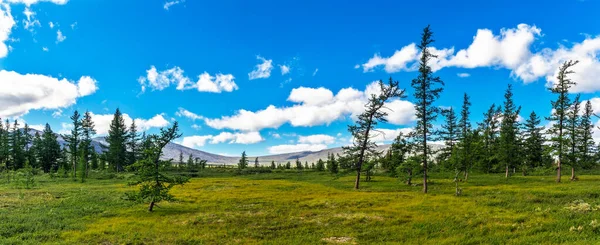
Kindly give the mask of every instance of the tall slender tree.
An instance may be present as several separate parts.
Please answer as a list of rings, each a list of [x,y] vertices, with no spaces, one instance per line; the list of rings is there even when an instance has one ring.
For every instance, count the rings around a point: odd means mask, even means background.
[[[86,111],[83,118],[81,122],[82,129],[81,150],[83,158],[81,162],[85,165],[82,168],[86,177],[88,177],[89,173],[90,164],[93,152],[95,152],[94,146],[92,144],[92,139],[96,132],[94,123],[92,119],[90,111]]]
[[[15,170],[23,168],[25,165],[26,160],[25,156],[25,152],[23,132],[19,129],[19,125],[18,120],[15,120],[13,126],[12,132],[10,140],[11,140],[10,144],[11,148],[12,164],[13,164],[12,169]]]
[[[515,105],[513,100],[512,85],[509,84],[504,96],[505,98],[500,129],[500,149],[499,154],[501,162],[505,164],[505,177],[509,178],[509,169],[518,166],[518,142],[519,126],[518,119],[520,108]]]
[[[245,169],[248,165],[248,161],[247,156],[245,151],[243,151],[240,159],[238,163],[238,169]]]
[[[458,133],[457,118],[453,108],[451,107],[448,109],[443,109],[441,112],[445,119],[445,122],[442,126],[439,132],[441,139],[445,142],[445,146],[439,155],[441,162],[448,163],[447,165],[452,168],[456,166],[451,160],[455,159],[451,157],[455,150],[455,145],[458,140]]]
[[[580,159],[580,151],[579,153],[581,143],[580,141],[580,132],[581,134],[580,125],[581,118],[580,113],[581,110],[580,105],[580,96],[581,95],[577,94],[571,105],[567,114],[567,118],[566,123],[567,127],[565,132],[567,136],[567,145],[568,151],[566,155],[566,159],[565,163],[571,167],[571,176],[570,180],[572,181],[576,179],[575,174],[575,169],[577,166]]]
[[[259,160],[257,156],[255,159],[254,167],[257,168],[261,165],[259,165]]]
[[[126,145],[128,132],[124,121],[123,116],[119,109],[117,108],[114,114],[113,118],[109,127],[108,134],[106,140],[108,144],[108,150],[106,153],[106,159],[111,167],[116,171],[119,172],[123,170],[123,166],[127,164],[127,154]]]
[[[468,179],[468,175],[469,171],[473,164],[473,134],[469,117],[470,117],[470,108],[471,104],[469,96],[465,93],[463,97],[463,102],[460,119],[458,123],[458,129],[459,151],[460,153],[459,158],[460,163],[459,165],[464,173],[465,181],[469,180]]]
[[[427,193],[428,189],[427,182],[428,158],[430,154],[427,143],[433,131],[433,123],[436,119],[439,109],[433,104],[443,90],[443,81],[438,77],[433,75],[433,71],[429,65],[432,59],[437,57],[430,52],[430,45],[434,42],[433,33],[428,25],[423,31],[418,47],[421,52],[421,56],[419,62],[418,77],[412,80],[411,84],[414,89],[416,115],[417,119],[417,124],[415,128],[415,141],[421,142],[417,149],[418,155],[423,156],[419,159],[423,161],[423,192]],[[438,87],[435,85],[441,85]]]
[[[373,133],[376,125],[380,122],[387,122],[386,116],[388,115],[384,108],[386,102],[393,98],[405,98],[404,90],[400,89],[398,81],[393,81],[391,77],[388,83],[384,84],[381,80],[379,82],[380,94],[371,94],[368,102],[365,111],[359,115],[355,125],[348,126],[348,129],[354,138],[353,146],[344,147],[345,154],[353,159],[356,159],[356,165],[355,167],[357,172],[354,189],[359,189],[361,172],[363,163],[368,156],[376,153],[376,144],[372,141]]]
[[[127,140],[127,147],[129,151],[128,158],[128,162],[129,164],[133,164],[139,159],[141,155],[140,144],[141,138],[138,132],[138,130],[134,120],[133,120],[129,128]]]
[[[580,126],[578,131],[581,138],[579,140],[580,144],[579,147],[579,151],[581,155],[581,165],[587,168],[593,167],[594,163],[594,150],[595,144],[594,140],[592,136],[594,128],[592,120],[592,116],[594,116],[592,105],[590,100],[587,100],[581,118]]]
[[[72,167],[72,178],[76,178],[77,165],[79,162],[79,153],[81,141],[82,127],[82,123],[81,116],[76,109],[73,114],[70,118],[72,122],[72,127],[70,135],[62,135],[67,144],[66,145],[70,158]]]
[[[567,77],[574,72],[570,69],[579,62],[570,60],[564,62],[559,69],[556,84],[549,90],[558,97],[557,99],[551,102],[553,110],[551,116],[546,119],[553,122],[552,127],[547,131],[552,135],[551,140],[554,151],[558,157],[556,169],[557,173],[556,182],[561,182],[561,165],[565,159],[565,148],[568,139],[565,135],[565,130],[567,126],[567,121],[568,111],[571,104],[569,97],[568,98],[569,89],[576,84],[576,83]]]
[[[498,119],[502,109],[494,104],[492,104],[488,110],[484,114],[484,119],[482,123],[479,123],[479,128],[482,133],[482,141],[483,139],[482,151],[484,156],[482,158],[482,169],[487,173],[491,172],[494,165],[496,165],[498,144],[499,123]]]

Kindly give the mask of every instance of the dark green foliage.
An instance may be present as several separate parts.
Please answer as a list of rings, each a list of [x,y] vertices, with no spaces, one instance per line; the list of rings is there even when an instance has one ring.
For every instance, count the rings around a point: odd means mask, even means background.
[[[275,163],[276,162],[272,161],[270,167],[270,169],[275,169],[276,167]]]
[[[354,139],[352,146],[343,147],[345,155],[355,160],[357,173],[354,188],[359,190],[360,178],[363,162],[368,158],[379,154],[376,150],[377,145],[371,139],[375,133],[375,128],[379,122],[387,122],[386,116],[388,115],[384,107],[387,101],[394,98],[404,98],[404,90],[399,89],[399,83],[390,78],[388,83],[384,84],[380,79],[379,84],[380,91],[379,94],[371,94],[364,112],[359,115],[357,120],[354,125],[349,125],[348,128]]]
[[[136,180],[130,184],[139,186],[139,192],[134,196],[143,200],[150,202],[148,210],[152,211],[155,204],[164,200],[172,200],[173,196],[169,194],[169,190],[176,185],[181,185],[189,180],[181,176],[172,176],[163,171],[171,165],[170,161],[161,161],[160,158],[163,148],[169,143],[175,139],[180,137],[178,123],[174,122],[172,127],[165,129],[161,129],[160,135],[149,135],[148,139],[150,147],[143,149],[143,158],[133,165],[136,170],[135,178]]]
[[[295,163],[296,165],[296,169],[301,170],[303,169],[303,166],[299,159],[297,158]]]
[[[333,153],[329,154],[328,152],[327,166],[326,166],[330,173],[335,174],[337,174],[339,169],[339,167],[338,162],[337,162]]]
[[[60,166],[59,165],[59,159],[62,157],[65,159],[62,159],[65,164],[61,167],[65,168],[68,161],[65,156],[61,156],[61,151],[60,144],[58,143],[56,134],[52,130],[49,124],[46,124],[41,138],[41,142],[38,142],[39,146],[36,146],[39,155],[39,159],[41,163],[42,170],[47,173],[51,171],[57,170]]]
[[[594,116],[592,105],[590,100],[588,100],[585,105],[578,130],[580,139],[578,139],[579,145],[580,160],[580,164],[583,168],[588,169],[596,165],[594,158],[595,144],[594,140],[592,136],[594,128],[592,120],[592,116]]]
[[[260,167],[259,160],[257,156],[255,159],[254,167],[256,168]]]
[[[242,154],[242,155],[238,163],[238,169],[243,169],[247,167],[248,165],[248,161],[247,156],[245,152],[245,150]]]
[[[427,181],[428,157],[430,154],[427,142],[433,131],[433,122],[435,122],[439,109],[433,104],[443,90],[443,87],[436,87],[436,85],[444,85],[443,81],[438,77],[433,75],[433,72],[429,64],[432,58],[436,58],[436,56],[430,52],[429,46],[434,42],[433,33],[430,29],[430,25],[423,29],[420,42],[418,45],[421,55],[419,62],[418,77],[412,80],[411,84],[414,89],[414,101],[416,113],[417,123],[415,127],[413,136],[415,142],[421,143],[416,146],[416,153],[421,156],[423,163],[423,192],[427,194]]]
[[[325,164],[323,160],[322,159],[318,159],[316,166],[316,170],[319,171],[324,171],[325,169]]]
[[[90,164],[93,152],[95,153],[95,150],[92,144],[92,139],[96,132],[94,123],[92,119],[90,111],[86,111],[83,118],[81,122],[82,130],[82,136],[80,148],[81,152],[81,157],[83,158],[81,162],[84,165],[82,166],[85,177],[88,177],[89,174]]]
[[[470,112],[470,107],[471,105],[469,97],[465,92],[463,99],[463,103],[461,111],[460,119],[458,123],[458,138],[457,157],[458,159],[455,171],[458,170],[457,174],[463,171],[466,180],[468,180],[468,174],[470,170],[474,164],[475,158],[475,153],[474,149],[477,136],[473,131],[471,127],[470,118],[469,120]]]
[[[545,141],[542,132],[544,128],[539,126],[541,121],[535,112],[532,112],[529,117],[524,124],[523,135],[525,137],[523,151],[524,149],[524,160],[522,166],[523,175],[526,175],[528,170],[534,168],[543,166],[544,162],[544,148],[543,146]]]
[[[188,159],[186,165],[189,169],[190,168],[194,167],[194,160],[192,154],[189,154]]]
[[[550,90],[553,94],[557,95],[557,99],[555,101],[551,101],[552,109],[552,115],[546,119],[553,122],[552,126],[547,132],[552,136],[551,140],[554,151],[558,157],[557,168],[557,176],[556,181],[561,182],[561,164],[566,161],[565,154],[567,150],[568,138],[565,134],[567,126],[567,120],[569,108],[571,107],[571,103],[569,97],[568,98],[569,89],[577,83],[568,78],[568,75],[574,73],[571,68],[579,62],[570,60],[564,62],[559,69],[557,78],[557,82],[554,87],[550,88]]]
[[[488,110],[484,114],[484,118],[483,122],[479,124],[479,129],[482,133],[482,154],[483,156],[479,164],[479,168],[486,173],[492,172],[497,166],[499,161],[497,152],[499,148],[499,141],[498,137],[499,133],[499,126],[500,122],[499,119],[501,115],[501,106],[496,107],[493,103]]]
[[[414,176],[421,173],[422,169],[421,164],[423,160],[422,160],[420,156],[411,156],[397,166],[396,171],[397,176],[404,180],[407,185],[412,185],[412,180]]]
[[[515,105],[513,101],[512,85],[509,84],[504,96],[505,99],[503,108],[501,125],[500,128],[500,139],[499,137],[500,147],[498,153],[500,162],[504,164],[505,168],[505,177],[509,178],[509,170],[518,166],[519,164],[519,141],[518,137],[519,131],[519,126],[518,119],[520,108]]]
[[[445,122],[442,126],[440,131],[438,132],[440,136],[440,140],[443,140],[445,143],[445,147],[441,151],[438,156],[439,160],[437,161],[449,169],[454,169],[456,164],[453,160],[457,159],[450,156],[455,152],[455,144],[457,143],[459,130],[457,123],[457,118],[453,108],[451,107],[448,109],[444,109],[440,112],[445,119]]]
[[[142,138],[140,136],[137,130],[137,127],[135,123],[135,120],[133,120],[131,125],[130,125],[127,137],[127,143],[126,143],[128,151],[128,164],[133,164],[139,159],[140,159],[142,153],[141,151],[141,147],[140,142]]]
[[[81,141],[82,125],[81,116],[76,109],[73,114],[70,118],[73,125],[71,130],[71,134],[67,135],[63,135],[63,137],[66,142],[66,147],[68,151],[70,157],[72,169],[72,175],[74,179],[76,176],[76,171],[77,171],[76,167],[78,163],[79,152],[79,148]]]
[[[291,162],[288,161],[285,166],[285,169],[291,169]]]
[[[123,116],[118,107],[115,112],[108,131],[108,135],[106,138],[108,145],[108,149],[106,153],[106,159],[111,169],[118,172],[123,171],[128,162],[127,159],[127,145],[128,132],[124,121]]]

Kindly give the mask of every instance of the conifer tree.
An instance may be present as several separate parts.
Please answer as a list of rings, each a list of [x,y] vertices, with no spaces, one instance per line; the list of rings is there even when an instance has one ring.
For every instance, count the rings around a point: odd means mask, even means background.
[[[238,169],[245,169],[247,167],[248,163],[247,155],[246,154],[244,150],[242,154],[242,155],[238,163]]]
[[[12,169],[15,170],[23,168],[25,165],[26,159],[25,155],[24,139],[22,132],[19,128],[19,124],[17,120],[15,120],[13,126],[12,132],[10,140],[11,140],[10,144],[11,148],[12,164],[13,164]]]
[[[309,166],[307,161],[305,161],[304,169],[309,169]]]
[[[187,165],[188,168],[190,168],[194,167],[194,162],[192,154],[189,154],[186,165]]]
[[[397,176],[398,174],[398,167],[403,164],[407,160],[407,156],[411,149],[411,146],[407,140],[405,135],[401,131],[400,134],[396,137],[391,146],[390,149],[392,159],[390,168],[395,173],[392,175]]]
[[[272,161],[270,167],[270,169],[275,169],[276,167],[275,163],[276,162]]]
[[[298,170],[302,170],[303,168],[303,166],[299,159],[297,157],[295,164],[296,162],[296,169]]]
[[[43,171],[47,173],[59,168],[59,160],[62,156],[61,155],[61,148],[59,142],[58,144],[57,136],[52,130],[49,124],[46,124],[41,138],[41,146],[39,147],[40,155],[40,159]],[[67,163],[67,159],[64,159],[64,162]],[[64,168],[65,166],[61,166]]]
[[[288,161],[285,166],[285,169],[291,169],[291,162]]]
[[[500,128],[500,149],[499,154],[501,162],[505,165],[505,177],[509,178],[509,169],[518,166],[518,142],[519,124],[517,120],[520,111],[520,107],[517,108],[513,100],[512,85],[509,84],[504,96],[505,98],[502,115],[502,120]]]
[[[181,150],[179,156],[178,166],[183,166],[184,164],[184,160],[183,153]]]
[[[3,165],[8,171],[8,162],[10,154],[9,143],[9,129],[4,127],[2,119],[0,117],[0,164]],[[7,127],[8,125],[8,120],[7,122]]]
[[[79,152],[80,148],[79,148],[81,141],[82,125],[81,116],[76,109],[73,114],[70,118],[72,121],[72,127],[70,135],[62,135],[67,144],[66,145],[70,157],[72,168],[72,178],[76,178],[77,165],[79,162]]]
[[[318,159],[316,166],[316,170],[319,171],[324,171],[325,167],[325,165],[322,159]]]
[[[565,132],[567,125],[567,121],[568,111],[571,105],[569,97],[568,98],[569,89],[577,83],[574,82],[567,77],[574,72],[570,69],[579,62],[570,60],[563,63],[559,69],[556,83],[554,87],[550,88],[550,91],[557,96],[556,100],[551,102],[553,110],[551,116],[546,119],[553,122],[552,127],[547,131],[552,135],[551,140],[554,151],[558,157],[556,171],[557,169],[557,175],[556,182],[561,182],[561,165],[566,160],[565,157],[566,148],[568,137],[566,137]]]
[[[141,139],[137,129],[137,127],[135,123],[135,120],[133,120],[129,128],[127,139],[128,157],[128,162],[129,164],[133,164],[139,159],[141,154],[140,149],[140,143],[139,143]]]
[[[541,121],[540,119],[533,110],[529,117],[525,122],[524,127],[523,134],[525,138],[524,147],[524,155],[525,160],[522,167],[523,175],[527,175],[527,169],[539,166],[542,166],[543,162],[544,148],[543,149],[544,139],[542,133],[544,128],[539,126]]]
[[[399,89],[399,83],[390,78],[388,83],[384,84],[381,80],[379,82],[380,94],[371,94],[364,112],[359,115],[355,125],[349,125],[348,129],[351,133],[354,139],[353,145],[347,147],[343,147],[345,155],[356,159],[355,171],[356,169],[356,178],[354,188],[359,189],[362,166],[365,160],[371,155],[379,154],[375,151],[377,146],[372,139],[375,132],[375,128],[379,122],[387,122],[386,116],[388,115],[384,107],[387,101],[394,98],[404,98],[404,90]]]
[[[23,148],[24,157],[25,161],[28,161],[29,167],[36,168],[37,162],[36,163],[34,152],[31,151],[31,147],[33,140],[33,135],[31,134],[31,130],[26,122],[24,125],[22,136],[22,140],[21,144]]]
[[[37,168],[42,167],[41,164],[42,163],[40,158],[42,153],[41,150],[43,142],[40,134],[36,131],[34,136],[30,150],[30,156],[29,160],[30,164],[33,168]]]
[[[165,129],[161,129],[160,135],[150,135],[148,139],[150,147],[145,149],[143,153],[143,158],[134,165],[137,170],[135,175],[136,181],[130,184],[139,186],[139,191],[136,196],[141,199],[150,202],[148,211],[152,212],[156,203],[165,200],[172,200],[173,196],[169,194],[169,190],[176,185],[181,185],[189,180],[181,176],[169,176],[165,170],[171,163],[168,161],[161,161],[160,157],[165,146],[175,139],[181,136],[178,127],[178,123],[174,122],[172,127]]]
[[[594,140],[592,136],[593,134],[594,126],[592,120],[592,116],[594,116],[592,105],[590,100],[587,100],[581,118],[580,126],[578,130],[580,136],[579,143],[579,150],[581,158],[581,165],[587,168],[591,168],[594,164],[594,150],[595,144]]]
[[[257,168],[261,165],[259,165],[259,160],[257,156],[255,159],[255,163],[254,164],[255,166],[253,167]]]
[[[443,109],[441,112],[445,119],[445,123],[443,124],[439,133],[442,139],[445,143],[445,147],[441,151],[439,157],[441,162],[446,163],[451,166],[456,167],[454,163],[450,162],[451,156],[454,152],[454,147],[458,139],[458,131],[457,120],[456,115],[453,108],[451,107],[448,109]]]
[[[128,131],[125,125],[124,119],[122,114],[118,108],[117,108],[114,114],[113,118],[109,127],[108,134],[106,140],[108,144],[108,150],[106,153],[106,159],[113,170],[118,172],[123,171],[128,162],[127,159],[127,152],[126,147]]]
[[[432,58],[436,58],[436,55],[432,54],[429,47],[434,41],[432,37],[433,33],[428,25],[423,31],[419,45],[418,45],[421,55],[419,62],[418,77],[412,80],[411,84],[414,89],[416,117],[417,117],[417,124],[414,133],[414,141],[421,143],[417,147],[417,153],[421,156],[419,160],[423,160],[423,192],[427,193],[428,189],[427,182],[428,158],[430,154],[427,143],[433,132],[433,122],[435,122],[439,109],[433,104],[443,90],[443,87],[436,87],[436,85],[444,85],[443,81],[438,77],[433,75],[433,72],[429,64]]]
[[[87,178],[89,174],[89,167],[91,160],[92,152],[95,152],[94,146],[92,144],[92,137],[96,134],[95,125],[92,119],[90,111],[86,111],[83,118],[81,121],[82,132],[81,130],[82,137],[80,145],[80,149],[82,153],[83,160],[81,161],[83,165],[83,172]]]
[[[482,133],[482,137],[483,143],[482,148],[482,152],[484,155],[482,158],[482,169],[487,173],[491,172],[493,167],[496,165],[498,152],[499,146],[498,148],[499,121],[499,117],[501,114],[501,107],[494,104],[492,104],[488,110],[484,114],[484,121],[479,124],[479,128]]]
[[[463,99],[463,103],[461,111],[461,116],[457,126],[459,128],[458,132],[459,148],[459,157],[460,161],[459,166],[461,171],[464,171],[464,176],[466,182],[468,179],[468,174],[473,164],[473,144],[473,140],[474,134],[473,134],[469,117],[470,115],[470,107],[471,105],[469,97],[465,92]]]
[[[568,138],[566,142],[567,142],[567,147],[568,149],[565,157],[566,159],[565,163],[571,167],[571,176],[570,180],[572,181],[576,179],[575,174],[575,169],[580,159],[580,152],[579,154],[580,146],[580,132],[581,134],[580,125],[581,118],[580,115],[580,95],[578,94],[573,101],[573,102],[567,113],[567,118],[566,123],[567,127],[565,133]]]

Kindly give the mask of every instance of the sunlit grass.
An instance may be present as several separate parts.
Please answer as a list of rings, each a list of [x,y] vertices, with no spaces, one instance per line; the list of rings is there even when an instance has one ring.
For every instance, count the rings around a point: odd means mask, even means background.
[[[600,176],[580,176],[580,181],[556,184],[551,176],[513,177],[507,181],[500,175],[473,175],[467,183],[461,183],[464,196],[454,197],[454,185],[450,179],[433,176],[429,195],[421,194],[421,186],[406,186],[396,179],[376,175],[373,182],[365,182],[361,191],[353,191],[353,176],[335,177],[325,173],[289,172],[234,177],[196,178],[184,186],[175,188],[171,191],[178,200],[174,202],[162,202],[152,214],[146,211],[146,204],[130,202],[122,199],[124,192],[130,189],[124,180],[91,180],[84,184],[66,180],[42,179],[37,187],[30,190],[16,189],[7,185],[0,185],[0,244],[22,243],[105,244],[315,244],[323,243],[392,244],[402,243],[419,244],[479,244],[536,244],[569,243],[587,244],[600,243],[600,211],[592,207],[599,206]],[[581,209],[568,209],[570,205],[583,205]]]

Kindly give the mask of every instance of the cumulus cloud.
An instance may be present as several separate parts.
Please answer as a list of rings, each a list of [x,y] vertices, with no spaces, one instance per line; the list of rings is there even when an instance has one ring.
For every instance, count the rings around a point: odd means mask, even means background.
[[[32,11],[31,11],[29,7],[26,7],[24,10],[23,14],[27,17],[25,18],[27,19],[23,20],[24,25],[24,29],[33,32],[34,28],[34,27],[39,26],[37,27],[41,26],[40,22],[35,17],[36,13]]]
[[[182,145],[192,148],[196,148],[204,146],[206,143],[215,144],[225,143],[234,144],[252,144],[260,142],[264,140],[259,132],[238,132],[234,133],[228,132],[222,132],[218,135],[188,136],[184,137],[182,141]]]
[[[299,152],[311,151],[312,152],[323,150],[327,148],[327,145],[323,144],[283,144],[285,145],[280,145],[272,146],[267,148],[269,153],[272,154],[281,154]]]
[[[273,70],[272,60],[268,60],[260,56],[257,56],[257,59],[262,61],[262,63],[256,65],[254,69],[249,73],[248,74],[250,80],[265,78],[269,78],[271,73],[272,68]]]
[[[298,142],[300,143],[313,144],[332,144],[335,142],[335,138],[331,136],[323,134],[315,134],[317,135],[303,136],[299,136]]]
[[[187,110],[181,107],[180,107],[178,111],[177,110],[176,115],[180,117],[184,117],[188,118],[192,120],[200,120],[205,118],[201,116]]]
[[[125,125],[129,126],[135,120],[136,125],[139,131],[146,131],[153,128],[160,128],[168,126],[170,124],[168,120],[166,120],[162,114],[155,115],[151,118],[147,119],[140,118],[132,119],[132,117],[125,113],[122,114]],[[114,117],[114,114],[95,114],[92,112],[90,112],[95,125],[96,132],[100,135],[104,135],[108,134],[110,124]]]
[[[342,89],[334,96],[330,90],[323,88],[310,88],[302,87],[292,90],[287,100],[296,103],[292,106],[288,107],[278,107],[271,105],[262,110],[252,111],[241,109],[235,115],[212,119],[209,118],[205,119],[206,124],[211,127],[217,129],[226,129],[249,131],[257,131],[266,128],[277,128],[285,123],[288,123],[295,127],[301,126],[306,127],[327,124],[350,115],[353,118],[364,111],[364,107],[368,97],[367,94],[378,93],[375,82],[368,85],[364,92],[351,88],[346,88]],[[387,119],[392,123],[400,125],[409,123],[413,121],[415,112],[413,104],[407,101],[403,101],[395,99],[387,103],[388,113]]]
[[[238,89],[238,88],[234,81],[234,76],[230,74],[216,74],[216,76],[211,76],[209,73],[205,72],[198,77],[198,81],[194,83],[191,79],[184,75],[184,71],[179,67],[175,67],[162,71],[158,71],[155,66],[151,66],[151,68],[146,71],[146,76],[138,77],[138,82],[140,83],[142,92],[144,92],[149,86],[152,90],[156,90],[160,91],[165,89],[173,84],[176,84],[176,90],[183,90],[196,89],[201,92],[207,92],[220,93],[223,91],[230,92]]]
[[[455,52],[454,47],[443,49],[431,48],[432,53],[439,56],[431,60],[431,68],[435,71],[447,67],[475,68],[484,67],[504,68],[511,71],[511,76],[524,82],[529,83],[545,77],[548,86],[552,86],[556,81],[555,77],[560,64],[567,60],[577,60],[581,62],[572,68],[575,73],[570,76],[578,84],[571,89],[572,93],[600,91],[600,84],[595,80],[600,74],[600,63],[598,59],[600,51],[600,36],[594,37],[587,37],[582,42],[574,43],[569,47],[562,45],[555,49],[547,48],[535,52],[531,51],[533,43],[542,35],[541,29],[532,25],[520,24],[515,28],[503,28],[497,35],[488,29],[478,29],[471,44],[465,49],[461,49]],[[365,63],[361,65],[365,73],[371,71],[380,66],[388,73],[403,71],[416,71],[420,54],[415,44],[411,43],[396,51],[392,56],[385,57],[377,53]]]
[[[48,76],[35,74],[20,74],[13,71],[8,71],[2,70],[0,73],[0,85],[3,89],[0,92],[0,103],[2,106],[0,109],[0,117],[10,117],[21,116],[28,113],[31,110],[37,110],[41,109],[50,110],[58,109],[68,107],[76,103],[77,99],[94,93],[97,89],[96,82],[93,78],[85,76],[76,81],[70,81],[66,79],[60,79]]]

